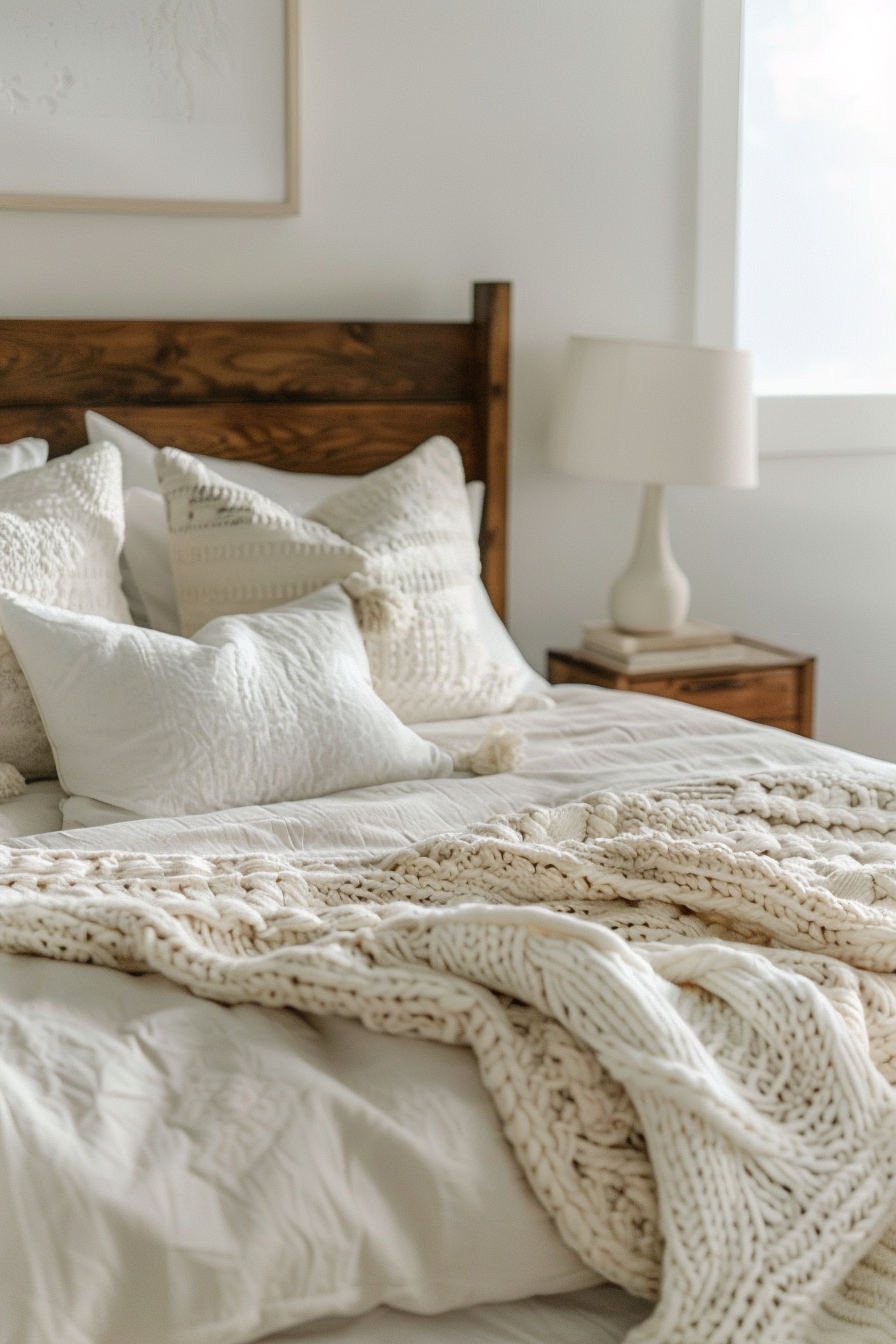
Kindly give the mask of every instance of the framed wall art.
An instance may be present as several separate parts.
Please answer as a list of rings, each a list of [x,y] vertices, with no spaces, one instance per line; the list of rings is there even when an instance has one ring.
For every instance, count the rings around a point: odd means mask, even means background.
[[[0,208],[271,216],[298,213],[298,0],[59,0],[4,0],[0,8]]]

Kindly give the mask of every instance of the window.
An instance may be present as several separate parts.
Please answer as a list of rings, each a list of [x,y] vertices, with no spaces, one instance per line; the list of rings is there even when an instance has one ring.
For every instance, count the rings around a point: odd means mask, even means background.
[[[738,343],[754,352],[757,394],[784,396],[896,393],[896,0],[744,0],[738,308]]]
[[[759,400],[759,445],[762,456],[784,456],[896,451],[896,0],[702,0],[700,98],[694,337],[701,343],[737,344],[754,352]]]

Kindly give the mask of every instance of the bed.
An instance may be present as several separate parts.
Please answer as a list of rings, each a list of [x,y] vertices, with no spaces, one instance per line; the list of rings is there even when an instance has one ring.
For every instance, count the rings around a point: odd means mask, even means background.
[[[0,1232],[0,1339],[5,1344],[112,1344],[241,1344],[254,1339],[330,1341],[617,1341],[650,1316],[652,1305],[607,1283],[570,1248],[522,1175],[469,1049],[431,1040],[396,1039],[337,1016],[197,998],[166,976],[4,953],[0,965],[0,1065],[5,1075],[0,1176],[7,1216]],[[460,448],[467,480],[486,484],[480,541],[483,579],[496,614],[505,610],[510,288],[504,283],[476,284],[471,322],[0,321],[0,441],[40,434],[59,455],[82,445],[87,408],[160,445],[297,472],[356,477],[401,458],[429,435],[448,435]],[[479,776],[463,773],[186,816],[105,818],[59,810],[64,794],[55,780],[33,781],[25,794],[0,805],[0,836],[14,862],[37,863],[45,853],[212,857],[245,854],[350,874],[439,836],[462,834],[501,815],[568,807],[600,790],[647,791],[704,780],[799,773],[896,782],[896,768],[785,733],[665,700],[586,687],[561,687],[546,704],[506,715],[525,742],[525,759],[513,771]],[[482,737],[481,719],[415,724],[420,736],[458,758]]]

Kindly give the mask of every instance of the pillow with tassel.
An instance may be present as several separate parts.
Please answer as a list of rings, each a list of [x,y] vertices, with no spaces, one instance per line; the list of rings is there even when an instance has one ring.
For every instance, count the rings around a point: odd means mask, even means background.
[[[438,436],[330,498],[308,515],[297,517],[253,490],[228,482],[187,454],[166,447],[155,461],[167,512],[171,554],[182,633],[187,636],[220,615],[257,611],[299,598],[331,582],[340,581],[353,600],[369,658],[374,690],[405,724],[501,713],[511,708],[517,696],[518,671],[492,659],[477,632],[476,599],[479,561],[459,451],[450,440]]]

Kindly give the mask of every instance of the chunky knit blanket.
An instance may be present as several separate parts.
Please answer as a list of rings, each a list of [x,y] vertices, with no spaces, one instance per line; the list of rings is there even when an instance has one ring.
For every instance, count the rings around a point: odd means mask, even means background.
[[[818,774],[753,777],[637,794],[600,793],[569,806],[500,818],[477,830],[420,844],[362,871],[311,869],[295,857],[179,858],[0,850],[0,948],[163,975],[206,997],[354,1016],[375,1030],[470,1045],[525,1174],[566,1240],[597,1272],[658,1304],[652,1317],[628,1336],[632,1344],[782,1344],[833,1341],[892,1344],[896,1332],[896,1035],[896,786]]]

